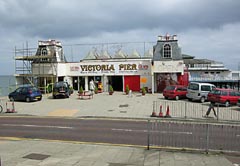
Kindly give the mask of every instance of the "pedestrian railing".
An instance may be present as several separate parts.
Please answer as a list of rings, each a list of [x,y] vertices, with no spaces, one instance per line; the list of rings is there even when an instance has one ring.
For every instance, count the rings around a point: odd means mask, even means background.
[[[167,111],[167,109],[169,109],[169,113],[171,117],[180,118],[187,118],[185,119],[194,118],[202,118],[200,119],[206,118],[203,116],[205,116],[210,104],[209,102],[203,103],[196,102],[180,101],[162,100],[160,101],[154,101],[153,104],[153,112],[157,114],[156,115],[158,118],[160,111],[164,115],[166,115]],[[217,116],[215,117],[213,112],[211,110],[209,117],[207,118],[211,118],[217,120],[225,120],[240,121],[240,107],[235,106],[225,107],[218,104],[215,104],[215,109]]]
[[[232,125],[226,124],[222,124],[200,123],[185,121],[170,121],[158,119],[148,120],[148,149],[155,147],[161,147],[186,149],[191,149],[200,150],[208,152],[208,151],[229,152],[240,152],[240,145],[239,141],[240,137],[240,126],[231,124]]]

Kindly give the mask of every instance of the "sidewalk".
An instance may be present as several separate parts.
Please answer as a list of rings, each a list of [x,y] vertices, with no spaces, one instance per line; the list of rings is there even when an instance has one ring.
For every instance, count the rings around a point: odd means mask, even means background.
[[[30,140],[8,141],[0,140],[0,155],[2,163],[2,166],[161,166],[230,166],[234,165],[229,161],[222,155],[216,155],[211,154],[207,155],[203,154],[185,153],[174,152],[170,152],[155,150],[148,150],[140,148],[129,147],[109,146],[99,145],[79,144],[59,142],[53,142],[45,141],[37,140],[39,141]]]

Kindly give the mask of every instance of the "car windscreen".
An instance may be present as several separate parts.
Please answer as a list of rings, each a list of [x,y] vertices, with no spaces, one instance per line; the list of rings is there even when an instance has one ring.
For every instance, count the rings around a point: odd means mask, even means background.
[[[175,88],[175,86],[168,86],[164,89],[167,90],[174,90]]]
[[[63,82],[57,82],[59,83],[55,83],[54,86],[54,87],[58,88],[59,87],[67,87],[67,84]]]
[[[219,90],[212,90],[210,93],[217,95],[221,95],[221,91]]]
[[[197,84],[191,83],[188,87],[188,89],[195,90],[199,90],[199,85]]]

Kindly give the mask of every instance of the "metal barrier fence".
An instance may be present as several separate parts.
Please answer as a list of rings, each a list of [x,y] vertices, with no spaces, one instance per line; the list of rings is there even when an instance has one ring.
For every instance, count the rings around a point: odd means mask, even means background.
[[[169,113],[171,117],[182,118],[200,118],[202,119],[206,113],[208,109],[210,104],[209,102],[203,103],[183,101],[160,100],[162,101],[154,101],[153,104],[153,110],[157,115],[158,116],[161,110],[160,110],[162,107],[162,111],[163,115],[166,115],[167,109],[168,106],[169,108]],[[213,117],[214,119],[221,120],[230,120],[239,121],[240,119],[240,107],[234,106],[226,107],[219,105],[215,105],[215,110],[217,114],[217,117],[214,116],[213,112],[210,113],[210,117]]]
[[[207,151],[213,151],[230,152],[228,151],[235,152],[240,152],[240,142],[239,144],[240,136],[240,125],[215,124],[206,123],[204,124],[189,122],[168,121],[162,120],[148,120],[148,149],[152,147],[170,147],[186,149],[193,149]]]

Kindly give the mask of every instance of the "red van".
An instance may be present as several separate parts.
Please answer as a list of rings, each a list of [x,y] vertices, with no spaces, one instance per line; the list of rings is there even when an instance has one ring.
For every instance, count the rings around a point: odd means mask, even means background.
[[[178,85],[171,85],[169,86],[168,86],[164,89],[163,94],[163,95],[165,98],[166,99],[174,99],[179,100],[181,98],[186,98],[187,91],[187,87],[186,86]]]
[[[233,89],[225,89],[215,88],[217,89],[213,89],[210,93],[209,91],[208,97],[208,101],[209,101],[214,104],[217,103],[222,104],[227,107],[231,105],[236,105],[238,101],[238,100],[240,97],[240,92],[232,90]]]

